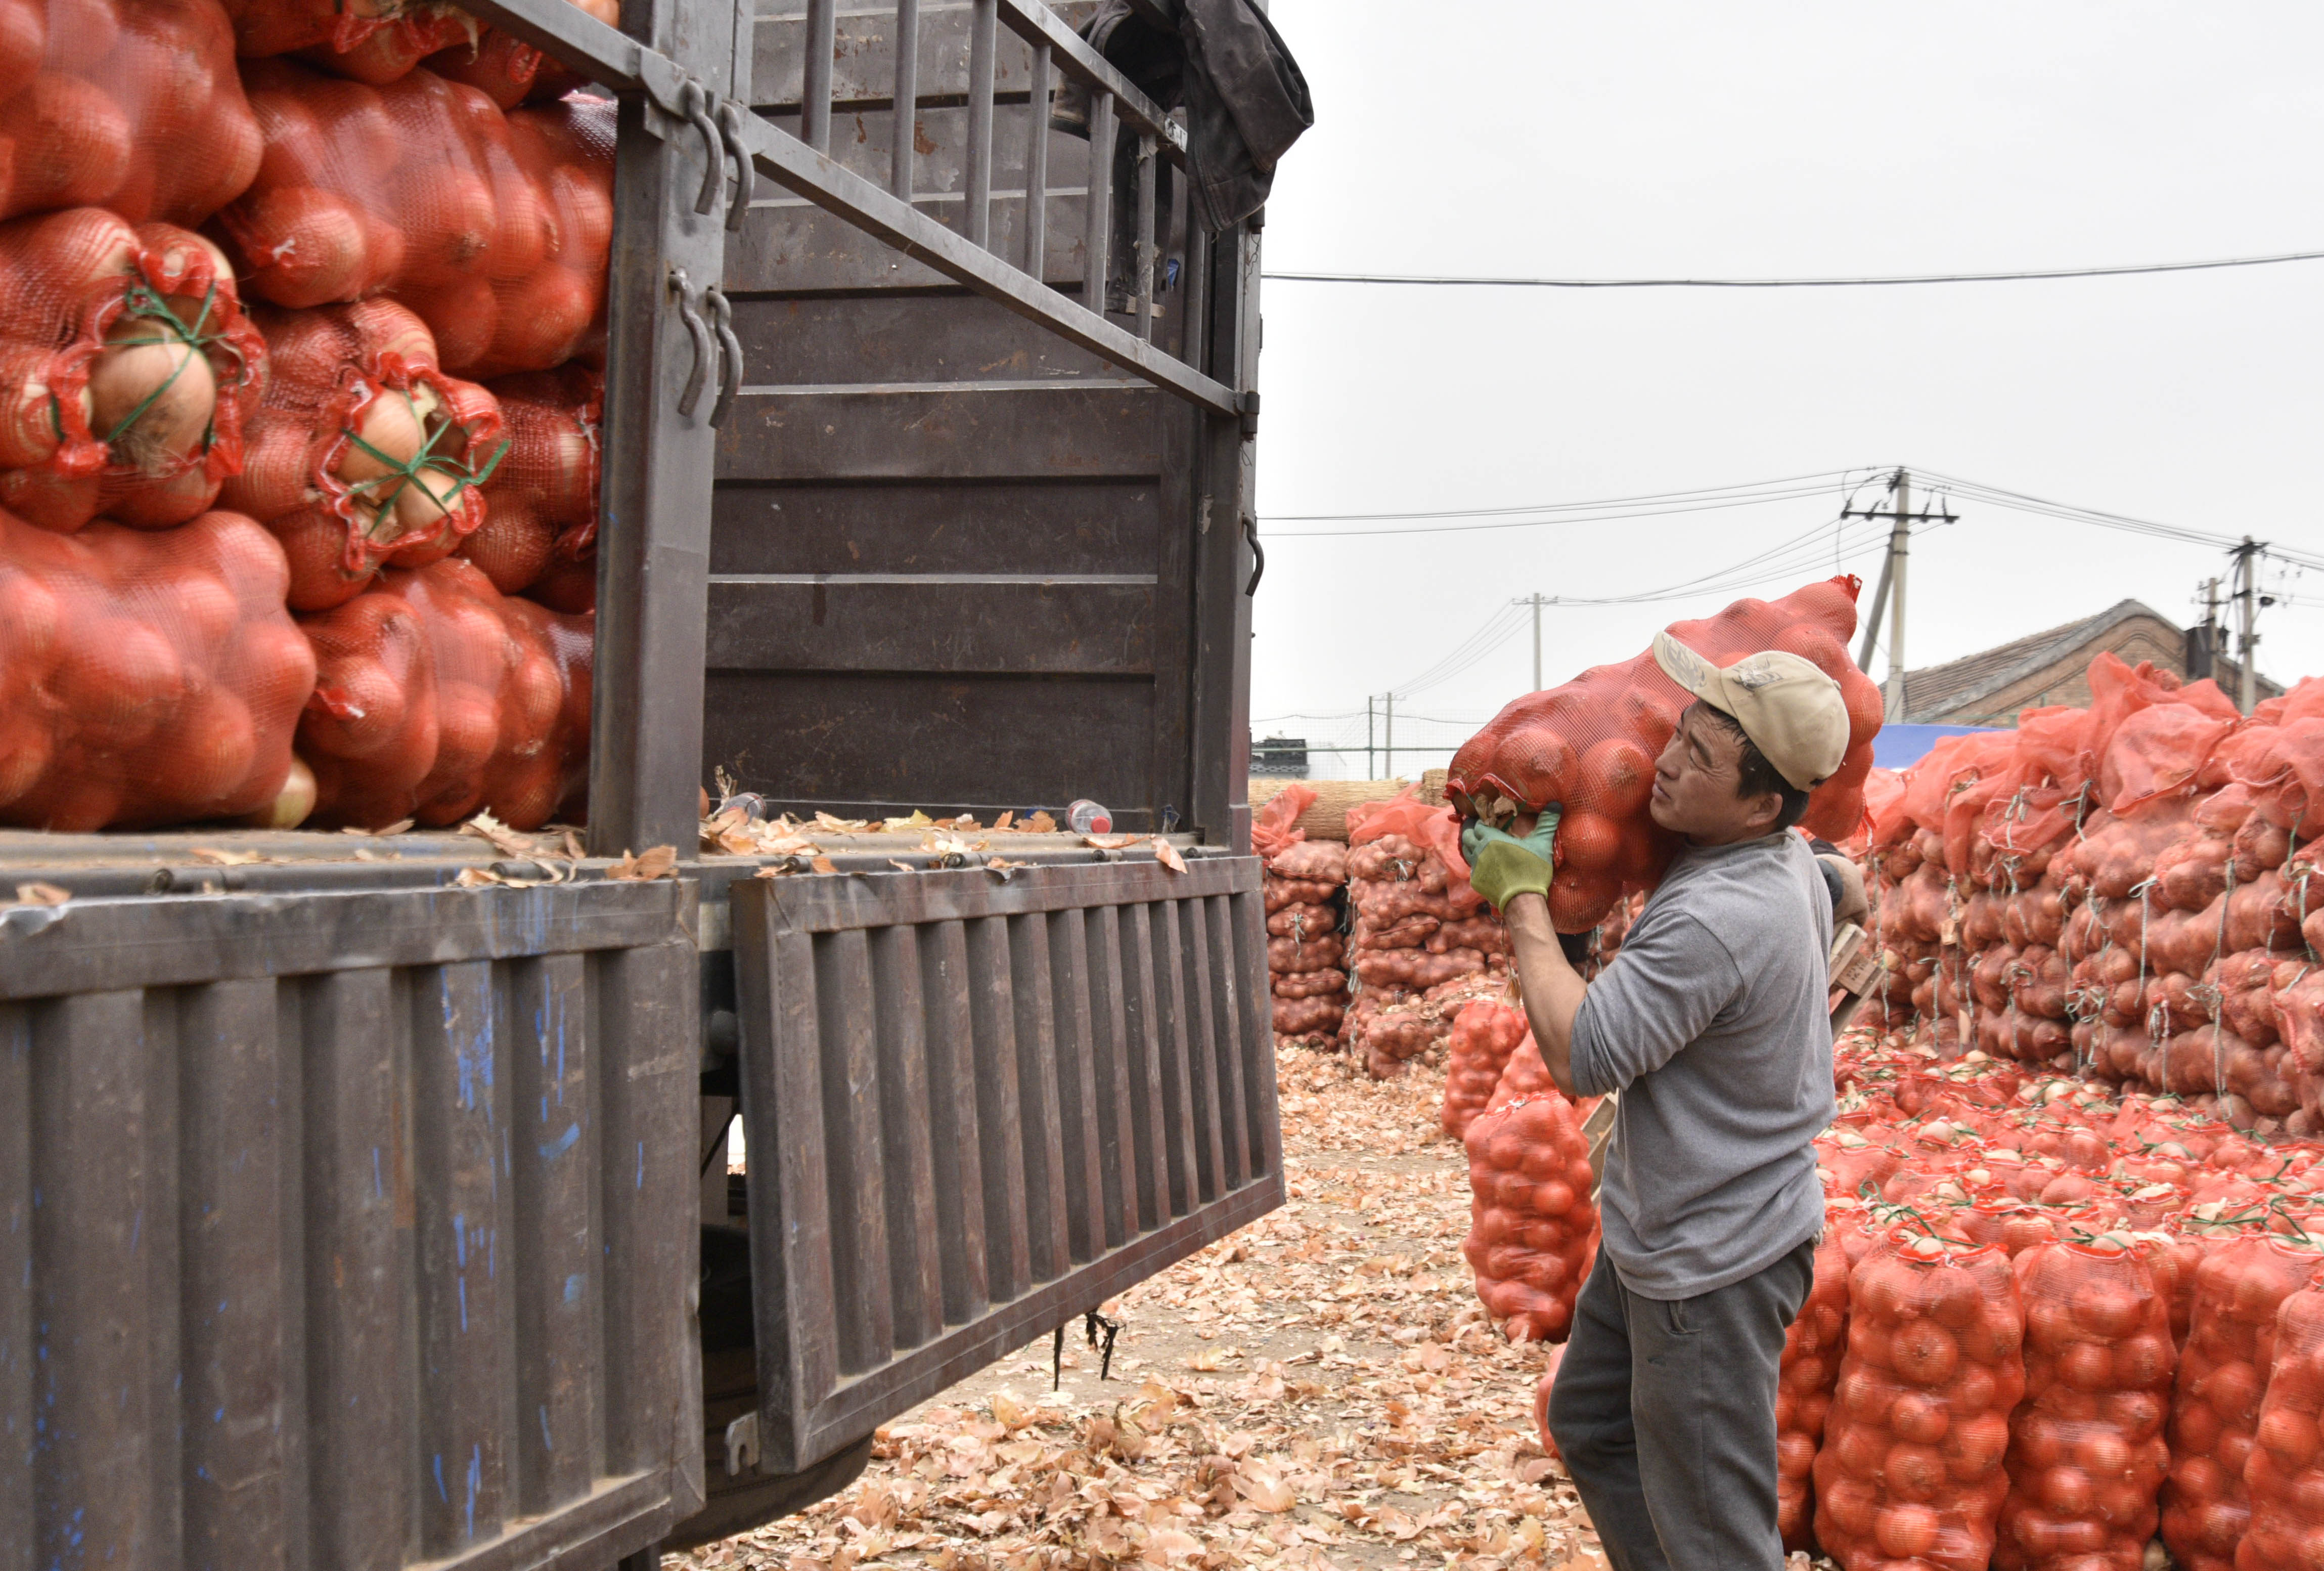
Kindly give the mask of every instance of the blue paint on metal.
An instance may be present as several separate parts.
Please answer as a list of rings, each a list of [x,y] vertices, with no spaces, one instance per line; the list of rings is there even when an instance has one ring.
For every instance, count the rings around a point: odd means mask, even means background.
[[[466,1263],[466,1239],[464,1213],[456,1213],[455,1221],[456,1244],[456,1259],[458,1265],[464,1270]]]
[[[553,1442],[544,1403],[537,1409],[542,1436],[544,1450],[553,1451]]]
[[[577,1302],[581,1297],[584,1290],[585,1281],[583,1275],[578,1272],[567,1276],[564,1289],[564,1301],[568,1305]]]
[[[129,1253],[134,1256],[138,1247],[142,1231],[142,1206],[133,1215],[133,1227],[128,1247]]]
[[[496,1280],[496,1254],[497,1227],[488,1231],[485,1235],[486,1246],[488,1280]]]
[[[638,1163],[635,1187],[641,1190],[644,1175],[645,1156],[642,1140],[638,1142]]]
[[[472,1447],[472,1457],[467,1477],[466,1520],[466,1538],[472,1541],[475,1534],[475,1502],[481,1485],[481,1456],[479,1445]]]
[[[379,1147],[375,1145],[372,1149],[372,1162],[374,1172],[375,1199],[383,1198],[383,1186]]]
[[[215,1410],[213,1423],[222,1422],[226,1415],[226,1409],[221,1406]]]
[[[460,1326],[462,1332],[466,1333],[468,1328],[468,1315],[465,1276],[456,1279],[456,1283]]]
[[[437,1453],[433,1458],[433,1469],[434,1478],[440,1500],[448,1505],[448,1494],[446,1488],[443,1474],[441,1453]]]
[[[576,1122],[554,1141],[540,1145],[540,1153],[544,1160],[553,1160],[569,1151],[576,1144],[580,1135],[578,1125]]]

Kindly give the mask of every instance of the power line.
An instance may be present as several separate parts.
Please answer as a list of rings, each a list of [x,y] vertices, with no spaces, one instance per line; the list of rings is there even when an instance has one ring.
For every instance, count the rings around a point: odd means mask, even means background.
[[[1696,288],[1722,289],[1840,288],[2044,281],[2225,270],[2324,260],[2324,251],[2196,261],[1983,273],[1831,277],[1727,278],[1563,278],[1427,275],[1401,275],[1303,272],[1265,272],[1266,281],[1434,287],[1506,287],[1587,290]]]
[[[1274,531],[1266,536],[1269,543],[1291,540],[1366,537],[1488,531],[1543,527],[1554,524],[1583,524],[1722,510],[1828,496],[1834,487],[1827,485],[1735,497],[1730,500],[1709,500],[1673,505],[1626,508],[1591,513],[1577,512],[1549,518],[1519,519],[1487,523],[1423,525],[1376,529]],[[1405,516],[1427,517],[1434,515],[1416,513]]]
[[[1710,487],[1587,501],[1546,503],[1492,507],[1450,509],[1421,509],[1370,513],[1339,513],[1262,515],[1262,522],[1371,522],[1395,520],[1495,516],[1525,513],[1563,512],[1719,497],[1803,485],[1844,484],[1858,470],[1836,470]]]

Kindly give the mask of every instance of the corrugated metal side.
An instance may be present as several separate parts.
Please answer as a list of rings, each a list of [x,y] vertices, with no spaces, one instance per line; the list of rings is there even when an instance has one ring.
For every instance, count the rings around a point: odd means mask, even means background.
[[[0,924],[0,1571],[69,1568],[611,1565],[699,1504],[700,1442],[694,1326],[696,981],[680,886],[665,883],[78,901],[53,910],[15,907]]]
[[[733,886],[764,1460],[770,1472],[802,1469],[983,1364],[1282,1203],[1282,1170],[1257,859],[1215,857],[1175,873],[1151,862],[991,871],[742,881]]]

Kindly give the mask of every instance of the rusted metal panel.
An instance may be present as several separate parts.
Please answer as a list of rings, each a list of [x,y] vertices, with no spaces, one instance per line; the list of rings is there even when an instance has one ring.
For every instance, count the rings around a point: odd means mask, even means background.
[[[746,387],[718,441],[720,479],[804,481],[1098,479],[1151,476],[1159,473],[1157,393],[1142,385],[1120,381],[1094,385],[947,386],[897,384],[862,389]]]
[[[407,891],[71,901],[45,926],[0,935],[0,1428],[13,1462],[0,1472],[0,1566],[169,1566],[234,1567],[604,1565],[659,1537],[700,1502],[699,1372],[686,1296],[695,1272],[696,956],[684,888],[666,882],[516,890]]]
[[[1135,575],[1153,572],[1161,519],[1154,482],[1134,478],[1111,483],[890,484],[872,488],[839,484],[720,485],[715,503],[712,571],[715,576],[763,573],[918,573],[944,575],[986,573],[1015,565],[1028,541],[1041,541],[1041,571],[1063,575]]]
[[[1268,1019],[1258,862],[1216,856],[1174,873],[1151,862],[1019,869],[1006,883],[988,870],[733,882],[732,886],[761,1384],[763,1466],[776,1472],[804,1469],[968,1372],[1282,1203]],[[1129,1067],[1148,1023],[1175,1098]],[[945,1159],[942,1177],[960,1178],[950,1211],[937,1200],[936,1132],[973,1160]],[[1135,976],[1172,1000],[1162,1019],[1127,1000],[1146,994]],[[946,1233],[961,1215],[982,1211],[954,1240]],[[1160,1151],[1182,1151],[1163,1183]]]
[[[947,587],[922,576],[821,575],[721,576],[712,585],[706,648],[713,669],[1115,676],[1145,676],[1152,672],[1156,590],[1150,576],[1105,576],[1093,581],[987,573],[954,576]]]
[[[728,768],[742,786],[789,809],[875,818],[948,805],[988,818],[1001,809],[1061,806],[1083,795],[1112,806],[1116,827],[1125,831],[1159,829],[1162,808],[1185,805],[1150,791],[1148,753],[1154,723],[1150,685],[1135,680],[1075,677],[981,679],[944,675],[724,671],[710,674],[705,729],[706,761]]]

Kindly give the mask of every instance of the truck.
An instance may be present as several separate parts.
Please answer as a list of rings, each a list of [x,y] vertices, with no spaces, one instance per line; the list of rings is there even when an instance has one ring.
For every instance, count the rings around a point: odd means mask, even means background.
[[[588,809],[581,843],[507,831],[0,833],[0,1566],[639,1567],[844,1488],[882,1422],[1282,1203],[1261,891],[1246,799],[1260,235],[1258,217],[1213,234],[1189,216],[1184,128],[1074,31],[1091,6],[1001,0],[628,0],[618,29],[561,0],[476,0],[468,9],[619,98]],[[813,825],[814,854],[733,854],[701,838],[709,781]],[[1078,797],[1107,804],[1114,836],[994,828]],[[1058,87],[1087,100],[1078,134],[1051,124]],[[724,1160],[733,1121],[748,1134],[743,1173]],[[1171,0],[1138,0],[1139,14],[1173,27]]]

